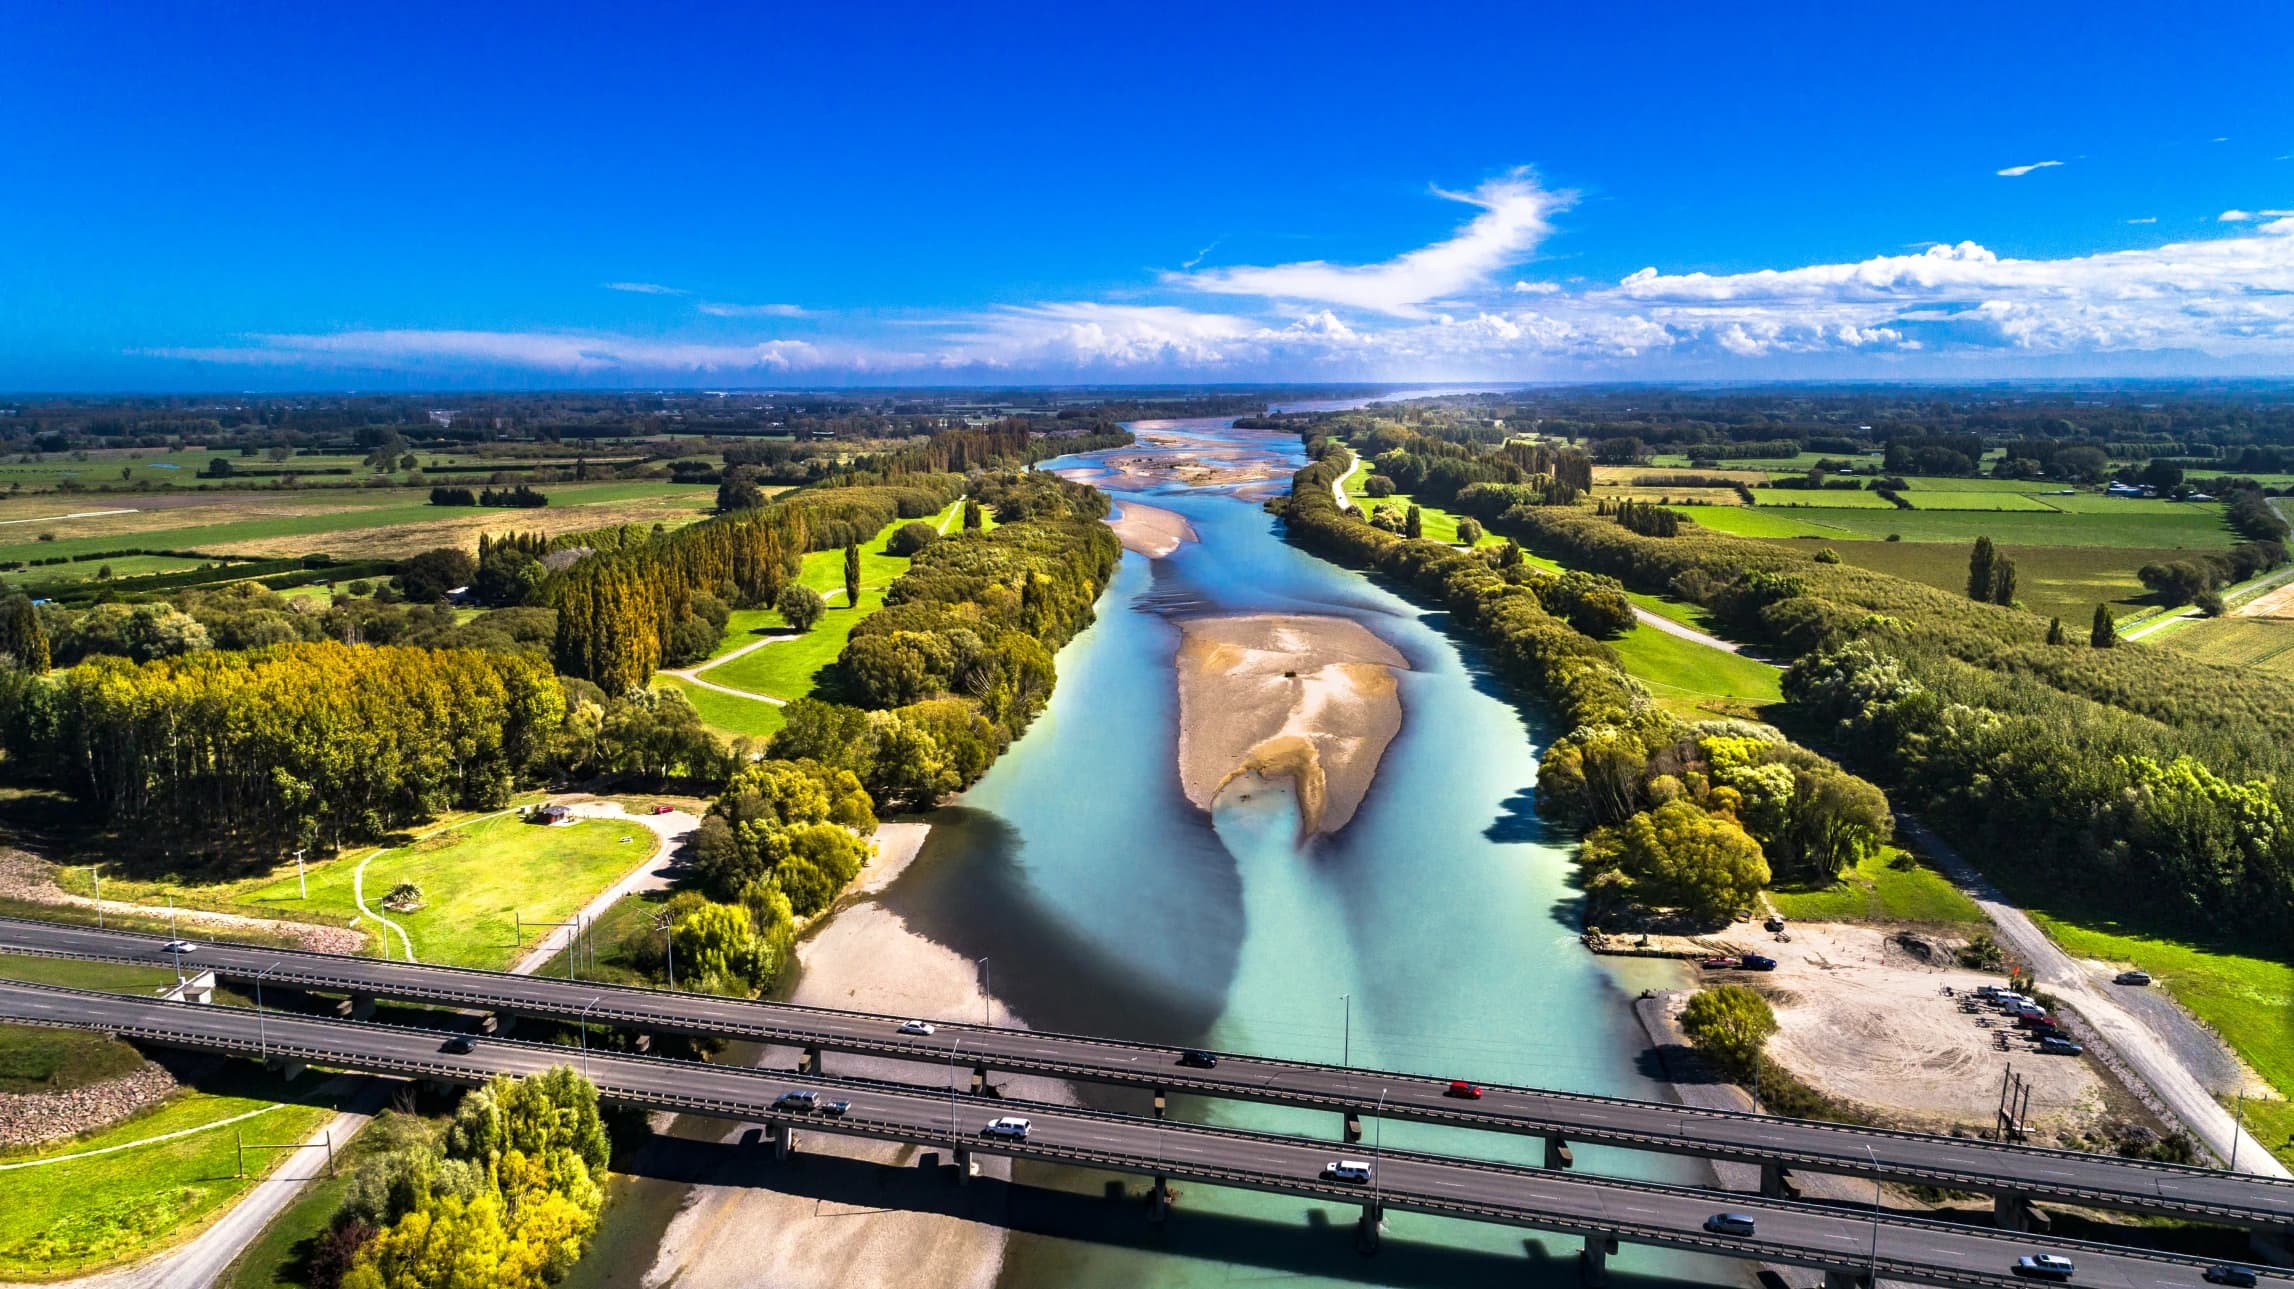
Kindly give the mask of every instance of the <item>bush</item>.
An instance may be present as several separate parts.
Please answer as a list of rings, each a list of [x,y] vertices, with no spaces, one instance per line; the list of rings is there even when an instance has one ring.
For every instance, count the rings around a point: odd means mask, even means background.
[[[1392,496],[1397,491],[1393,478],[1380,474],[1372,474],[1366,478],[1364,490],[1366,496],[1373,498],[1383,498]]]
[[[808,586],[793,582],[784,587],[776,599],[775,606],[787,624],[799,633],[808,632],[826,612],[826,602],[822,595]]]
[[[885,553],[902,557],[912,557],[939,539],[939,533],[930,524],[918,521],[904,524],[891,535],[886,544]]]
[[[1777,1024],[1768,1002],[1752,989],[1739,985],[1721,985],[1699,991],[1687,1002],[1681,1017],[1682,1030],[1699,1052],[1732,1079],[1747,1080],[1754,1076],[1767,1040],[1776,1032]]]

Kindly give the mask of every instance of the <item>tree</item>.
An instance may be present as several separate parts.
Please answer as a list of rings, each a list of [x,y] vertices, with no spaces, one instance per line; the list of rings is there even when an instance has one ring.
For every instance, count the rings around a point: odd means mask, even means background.
[[[0,601],[0,655],[21,670],[35,673],[46,672],[51,664],[50,644],[37,608],[26,595],[15,593]]]
[[[1996,556],[1993,544],[1988,537],[1978,536],[1971,551],[1966,588],[1968,599],[1987,603],[1993,599],[1996,581],[1995,563]]]
[[[2004,554],[1995,555],[1991,603],[2004,606],[2013,606],[2016,587],[2016,576],[2014,562]]]
[[[2067,642],[2066,634],[2060,617],[2052,617],[2050,623],[2045,642],[2050,645],[2061,645]]]
[[[717,495],[717,508],[721,513],[756,509],[765,503],[766,498],[756,479],[756,469],[750,466],[727,466],[720,484]]]
[[[470,554],[457,548],[441,547],[410,557],[399,566],[398,583],[406,599],[414,603],[432,603],[445,599],[450,591],[471,585],[476,578],[477,564]]]
[[[887,554],[903,557],[912,557],[939,539],[939,533],[931,524],[920,521],[911,521],[897,528],[887,541],[885,549]]]
[[[847,544],[844,555],[843,576],[846,605],[848,609],[858,609],[860,597],[861,563],[859,545],[855,542]]]
[[[982,529],[984,516],[981,504],[976,499],[966,498],[962,513],[962,528],[966,531],[977,531]]]
[[[1374,473],[1366,477],[1364,485],[1364,496],[1375,499],[1393,496],[1396,491],[1395,481],[1390,477],[1383,474]]]
[[[1729,816],[1708,813],[1692,801],[1682,798],[1636,814],[1620,825],[1590,833],[1581,851],[1581,861],[1597,872],[1612,871],[1622,875],[1633,896],[1651,905],[1679,908],[1704,921],[1724,921],[1752,903],[1771,876],[1759,844]]]
[[[1420,507],[1414,504],[1408,507],[1404,522],[1404,536],[1409,539],[1420,539],[1423,535],[1423,522]]]
[[[1693,1045],[1725,1073],[1740,1080],[1754,1077],[1765,1044],[1778,1028],[1768,1001],[1755,991],[1742,985],[1722,985],[1698,991],[1685,1005],[1681,1019],[1683,1031]]]
[[[789,626],[800,633],[808,632],[826,610],[825,599],[816,591],[802,583],[792,582],[783,588],[775,603],[775,607]]]
[[[1485,532],[1480,522],[1472,518],[1460,518],[1457,525],[1458,544],[1469,548],[1478,544]]]
[[[676,921],[669,932],[681,962],[687,964],[691,979],[702,982],[739,980],[754,981],[762,972],[761,945],[748,912],[736,904],[706,903]]]
[[[547,573],[539,560],[526,551],[506,544],[488,546],[478,562],[472,589],[481,603],[496,607],[517,606],[535,602]]]
[[[2184,470],[2165,458],[2154,458],[2147,461],[2136,482],[2153,489],[2162,494],[2170,493],[2184,481]]]
[[[2115,621],[2106,604],[2099,603],[2096,607],[2092,623],[2090,641],[2092,647],[2100,649],[2113,648],[2119,641],[2115,628]]]
[[[2209,589],[2194,597],[2194,603],[2203,615],[2210,618],[2222,616],[2226,608],[2223,597],[2218,590]]]

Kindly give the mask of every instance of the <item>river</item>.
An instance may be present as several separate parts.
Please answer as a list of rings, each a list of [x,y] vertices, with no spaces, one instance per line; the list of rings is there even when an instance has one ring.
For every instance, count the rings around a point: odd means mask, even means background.
[[[1171,454],[1262,466],[1272,483],[1202,486],[1106,468],[1107,452],[1044,465],[1186,516],[1201,538],[1158,560],[1127,553],[1092,626],[1058,656],[1059,683],[1049,710],[959,804],[938,812],[923,855],[883,898],[917,930],[987,964],[996,995],[1034,1027],[1591,1092],[1662,1097],[1638,1065],[1644,1046],[1622,979],[1577,946],[1568,850],[1534,816],[1531,797],[1544,718],[1501,697],[1474,650],[1443,634],[1443,616],[1287,544],[1256,498],[1282,491],[1305,457],[1296,438],[1206,421],[1161,424]],[[1343,615],[1363,624],[1409,659],[1399,683],[1404,722],[1357,817],[1340,833],[1299,845],[1296,802],[1278,790],[1202,812],[1181,796],[1176,765],[1175,616],[1257,611]],[[1104,1177],[1022,1165],[1023,1191],[1002,1283],[1015,1289],[1073,1285],[1198,1286],[1278,1275],[1295,1283],[1576,1284],[1575,1243],[1499,1228],[1396,1213],[1375,1259],[1352,1251],[1354,1208],[1198,1187],[1167,1225],[1150,1228],[1135,1207],[1077,1202],[1100,1195]],[[1359,1154],[1384,1144],[1528,1160],[1536,1142],[1372,1120]],[[1677,1255],[1630,1249],[1610,1264],[1618,1282],[1709,1284],[1740,1279],[1742,1271]],[[1179,1104],[1186,1118],[1335,1137],[1335,1118],[1267,1107]],[[1580,1169],[1697,1181],[1696,1165],[1580,1147]]]

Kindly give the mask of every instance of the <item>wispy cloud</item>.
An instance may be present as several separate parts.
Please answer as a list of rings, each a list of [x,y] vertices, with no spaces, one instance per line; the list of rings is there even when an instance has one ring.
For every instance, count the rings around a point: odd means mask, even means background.
[[[689,294],[686,290],[661,284],[646,282],[623,281],[603,283],[604,289],[639,294],[677,296]]]
[[[1499,271],[1522,261],[1548,232],[1550,216],[1570,204],[1570,195],[1545,191],[1527,170],[1518,170],[1466,193],[1433,190],[1439,197],[1480,208],[1480,212],[1447,239],[1374,265],[1339,265],[1319,260],[1260,267],[1240,267],[1162,275],[1166,285],[1197,292],[1338,305],[1403,317],[1423,317],[1425,302],[1482,288]]]
[[[1205,245],[1181,265],[1182,270],[1192,270],[1202,263],[1210,254],[1224,239],[1222,238]]]
[[[2232,223],[2281,218],[2294,217],[2294,209],[2265,209],[2253,211],[2234,208],[2223,211],[2217,218],[2219,222]]]
[[[2150,225],[2155,224],[2159,221],[2155,215],[2147,217],[2129,218],[2125,222],[2131,225]]]
[[[767,317],[792,318],[809,316],[808,311],[799,305],[782,303],[752,304],[736,304],[713,302],[702,302],[697,307],[699,312],[713,317],[734,318]]]
[[[2041,169],[2063,166],[2065,163],[2059,160],[2044,160],[2032,163],[1999,169],[1995,173],[2001,177],[2022,177]]]

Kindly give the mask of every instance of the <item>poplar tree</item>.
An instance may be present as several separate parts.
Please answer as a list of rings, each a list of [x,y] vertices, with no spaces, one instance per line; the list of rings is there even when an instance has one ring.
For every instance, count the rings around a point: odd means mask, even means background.
[[[2004,606],[2013,605],[2016,586],[2016,575],[2013,561],[2003,554],[1995,555],[1990,599],[1992,603]]]
[[[2113,648],[2118,642],[2115,627],[2115,622],[2106,604],[2099,603],[2096,607],[2093,619],[2090,642],[2093,648]]]
[[[1987,602],[1994,599],[1995,585],[1995,550],[1989,537],[1977,537],[1971,553],[1967,583],[1967,596],[1972,600]]]
[[[2060,645],[2066,643],[2066,636],[2060,616],[2051,619],[2046,639],[2046,643],[2050,645]]]
[[[843,575],[847,609],[857,609],[860,597],[861,563],[859,546],[856,541],[846,546],[844,557]]]

